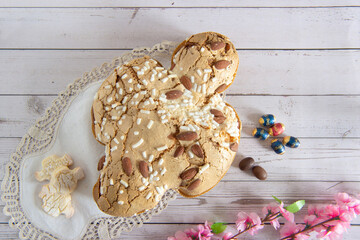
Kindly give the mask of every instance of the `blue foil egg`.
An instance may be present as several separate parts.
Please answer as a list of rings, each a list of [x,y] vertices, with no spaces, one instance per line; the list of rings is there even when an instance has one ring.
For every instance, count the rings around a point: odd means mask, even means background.
[[[291,148],[295,148],[299,147],[300,143],[298,139],[299,138],[296,138],[292,136],[286,136],[285,138],[284,136],[282,143],[286,146]]]
[[[252,136],[256,137],[254,138],[259,138],[261,140],[266,140],[269,136],[268,130],[267,132],[265,129],[259,128],[255,128],[252,133]]]
[[[274,153],[280,154],[280,155],[285,153],[285,147],[281,141],[277,139],[275,139],[271,141],[271,148],[276,152]]]
[[[260,120],[259,118],[259,123],[264,126],[267,127],[269,127],[275,124],[276,120],[275,116],[271,114],[269,114],[261,116]]]

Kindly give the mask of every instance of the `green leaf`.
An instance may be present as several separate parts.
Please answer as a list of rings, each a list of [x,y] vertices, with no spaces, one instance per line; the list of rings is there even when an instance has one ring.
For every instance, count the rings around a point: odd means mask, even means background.
[[[280,204],[283,202],[275,196],[273,194],[272,197]]]
[[[290,205],[285,207],[286,210],[292,213],[296,213],[296,212],[300,211],[305,204],[305,200],[299,200],[295,202]]]
[[[221,233],[227,228],[226,223],[221,222],[217,222],[213,224],[212,223],[211,228],[213,233],[217,234]]]

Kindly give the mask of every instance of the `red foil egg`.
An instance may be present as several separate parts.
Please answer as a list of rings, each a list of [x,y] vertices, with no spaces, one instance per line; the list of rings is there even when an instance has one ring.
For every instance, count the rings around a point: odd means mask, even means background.
[[[285,128],[284,124],[280,123],[275,123],[270,129],[269,127],[269,131],[268,131],[271,136],[277,136],[283,133],[285,129]]]

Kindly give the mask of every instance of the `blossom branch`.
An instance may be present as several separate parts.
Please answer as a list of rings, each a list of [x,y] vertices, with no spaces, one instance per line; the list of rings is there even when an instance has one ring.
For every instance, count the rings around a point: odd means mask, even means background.
[[[324,224],[332,222],[330,221],[339,220],[339,216],[335,217],[334,217],[330,219],[323,221],[317,224],[313,225],[309,227],[307,227],[305,226],[303,230],[297,232],[285,237],[281,238],[280,240],[294,239],[295,236],[299,234],[306,233],[316,228],[317,227],[321,227],[319,226],[327,227]]]
[[[267,214],[265,218],[261,219],[261,221],[260,225],[262,225],[262,227],[265,223],[270,222],[274,220],[280,216],[281,216],[280,210],[279,212],[272,214]],[[254,224],[252,222],[250,225],[249,223],[245,230],[240,231],[236,234],[233,236],[229,238],[229,240],[233,240],[237,239],[236,237],[248,231],[257,226],[257,225]]]
[[[274,197],[277,203],[271,203],[262,209],[264,218],[260,218],[258,214],[253,212],[251,213],[240,212],[236,221],[236,227],[238,231],[235,235],[229,231],[222,235],[222,240],[236,240],[239,235],[247,232],[252,235],[256,234],[260,229],[264,228],[264,223],[270,223],[276,229],[281,228],[278,219],[283,216],[287,221],[284,226],[280,229],[280,240],[308,240],[311,232],[317,232],[316,238],[323,238],[335,240],[340,240],[347,227],[350,228],[350,221],[355,217],[360,214],[360,200],[345,193],[340,193],[335,196],[336,204],[332,204],[320,206],[308,205],[308,213],[304,218],[305,225],[294,223],[294,213],[299,211],[305,204],[304,200],[297,201],[285,207],[282,201]],[[221,233],[226,229],[226,223],[217,222],[211,225],[206,222],[204,225],[200,224],[196,229],[190,229],[183,231],[177,231],[174,237],[169,237],[168,240],[211,240],[213,235]]]

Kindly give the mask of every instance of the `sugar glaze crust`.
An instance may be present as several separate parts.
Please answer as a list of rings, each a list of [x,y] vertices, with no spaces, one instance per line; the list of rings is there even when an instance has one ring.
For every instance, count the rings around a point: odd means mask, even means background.
[[[101,211],[114,216],[131,216],[154,207],[168,188],[177,189],[183,196],[192,197],[205,193],[217,184],[229,168],[236,153],[232,147],[239,142],[241,123],[232,107],[224,102],[216,89],[225,84],[230,85],[234,78],[238,64],[238,58],[234,46],[225,36],[215,33],[203,33],[192,36],[175,50],[172,70],[166,70],[155,60],[145,57],[133,60],[115,70],[103,83],[95,96],[92,108],[93,132],[96,140],[105,145],[105,160],[100,171],[100,176],[94,187],[93,196]],[[196,169],[185,179],[180,176],[190,169]],[[214,42],[224,47],[212,50]],[[184,85],[181,79],[184,75],[189,79]],[[144,166],[146,162],[148,173],[144,177]],[[217,64],[220,60],[226,60],[226,63]],[[192,53],[201,52],[200,57]],[[189,80],[192,86],[189,90]]]

